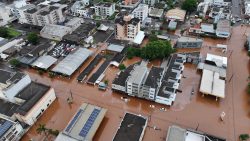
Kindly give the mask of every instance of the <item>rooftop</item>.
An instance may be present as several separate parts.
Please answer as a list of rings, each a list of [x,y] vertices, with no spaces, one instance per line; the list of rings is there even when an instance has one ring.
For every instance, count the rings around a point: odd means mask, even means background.
[[[217,26],[216,31],[219,32],[230,32],[231,24],[230,26],[230,21],[228,20],[219,20],[217,24]]]
[[[138,84],[143,81],[144,77],[147,72],[148,71],[147,66],[141,65],[135,65],[133,69],[133,71],[131,71],[130,76],[128,78],[127,82]]]
[[[172,9],[168,11],[167,10],[166,17],[169,19],[173,19],[177,20],[184,21],[186,13],[186,11],[178,8],[174,8],[176,9]]]
[[[144,85],[149,86],[153,88],[157,88],[158,84],[158,83],[160,80],[163,74],[164,69],[163,68],[155,67],[153,66],[150,71],[144,84]]]
[[[85,48],[80,48],[78,49],[74,52],[70,54],[55,66],[52,70],[52,71],[63,74],[69,76],[71,76],[82,64],[90,55],[92,55],[93,52],[92,51]]]
[[[40,33],[49,34],[53,36],[58,36],[62,37],[67,34],[71,32],[71,28],[69,27],[58,25],[49,24],[45,25],[41,31],[40,32]]]
[[[125,70],[120,72],[119,76],[114,79],[113,84],[123,86],[125,87],[126,83],[126,81],[134,67],[135,64],[128,66]]]
[[[80,107],[79,109],[71,120],[68,124],[67,126],[61,134],[61,135],[57,137],[55,141],[88,141],[92,140],[104,117],[107,111],[107,109],[93,105],[85,103],[83,103]]]
[[[45,95],[50,88],[50,87],[43,84],[38,83],[34,82],[32,82],[14,97],[21,99],[25,101],[19,108],[18,106],[17,113],[24,115],[29,112],[30,109]]]
[[[0,108],[1,106],[0,110],[0,114],[1,114],[11,117],[16,111],[19,106],[19,105],[9,102],[8,102],[4,100],[0,99]]]
[[[21,72],[20,72],[16,71],[18,72],[13,72],[1,69],[0,70],[0,75],[1,73],[0,78],[0,83],[6,84],[11,83],[15,83],[22,79],[26,74],[25,74]]]
[[[163,15],[164,9],[152,8],[150,8],[149,12],[149,16],[156,17],[161,17]]]
[[[48,55],[44,55],[44,56],[39,57],[36,61],[32,63],[32,66],[39,67],[37,68],[47,69],[54,64],[57,60],[57,59],[53,57]]]
[[[4,119],[5,118],[0,118],[0,138],[11,128],[14,123],[12,121]]]
[[[107,50],[116,52],[120,52],[119,53],[123,51],[124,47],[125,46],[113,44],[110,44],[107,48]]]
[[[138,141],[142,139],[143,137],[144,132],[147,125],[147,119],[144,117],[129,113],[126,113],[116,134],[113,140],[114,141]]]
[[[178,38],[178,42],[203,42],[203,40],[198,38],[189,37],[185,36],[180,36],[182,37]]]

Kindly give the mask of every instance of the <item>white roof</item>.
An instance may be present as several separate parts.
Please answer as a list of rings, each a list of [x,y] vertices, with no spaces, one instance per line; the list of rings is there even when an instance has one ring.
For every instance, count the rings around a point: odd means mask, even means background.
[[[48,34],[52,36],[58,36],[62,38],[63,36],[71,32],[72,29],[69,27],[64,26],[60,25],[59,25],[48,24],[44,26],[43,29],[39,32],[42,34]]]
[[[186,135],[185,141],[205,141],[205,136],[200,134],[188,131],[187,130]]]
[[[204,32],[211,33],[215,33],[214,27],[213,24],[206,24],[202,23],[201,26],[201,30]]]
[[[225,98],[225,80],[220,79],[219,77],[219,73],[204,69],[203,71],[201,83],[200,88],[200,92],[202,92],[202,93],[211,95],[222,98]]]
[[[106,31],[107,31],[109,27],[104,25],[105,24],[101,24],[97,29],[97,30]]]
[[[119,45],[111,44],[107,47],[107,51],[108,50],[116,52],[120,52],[119,53],[123,51],[124,47],[125,46]]]
[[[141,44],[145,36],[144,32],[143,31],[139,31],[134,40],[134,43],[139,44]]]
[[[33,66],[35,66],[39,68],[46,69],[47,69],[54,64],[57,60],[57,59],[51,56],[47,55],[43,56],[42,56],[37,59],[32,65]]]
[[[79,48],[79,49],[75,51],[76,52],[70,54],[59,63],[52,69],[52,71],[67,75],[69,76],[72,75],[79,66],[93,53],[92,51],[85,48]]]
[[[0,47],[0,53],[1,53],[6,50],[14,46],[15,45],[16,45],[22,41],[24,39],[20,38],[22,39],[16,39],[7,43]]]
[[[218,67],[227,67],[227,57],[220,56],[211,54],[208,53],[206,59],[206,60],[215,62]]]

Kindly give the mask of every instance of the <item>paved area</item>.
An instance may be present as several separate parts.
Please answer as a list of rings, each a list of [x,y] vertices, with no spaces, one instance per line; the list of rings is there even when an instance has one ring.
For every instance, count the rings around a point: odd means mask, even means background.
[[[246,52],[243,47],[246,38],[243,33],[250,33],[250,28],[238,26],[234,28],[231,40],[223,40],[205,39],[205,43],[200,52],[205,55],[208,52],[229,56],[228,63],[228,72],[226,98],[215,102],[215,97],[210,97],[208,96],[202,97],[198,90],[200,82],[201,74],[198,73],[195,66],[190,64],[185,65],[185,69],[183,73],[186,78],[182,78],[180,88],[183,93],[178,93],[176,102],[174,104],[171,108],[163,105],[141,99],[129,97],[128,103],[121,99],[123,95],[116,93],[114,93],[109,89],[105,91],[99,91],[97,86],[92,86],[85,84],[79,84],[76,80],[78,73],[70,79],[57,78],[51,79],[46,76],[39,76],[35,70],[27,70],[32,79],[42,83],[50,85],[54,87],[58,98],[52,105],[22,139],[24,141],[31,139],[40,140],[45,136],[36,134],[36,129],[39,123],[45,123],[47,127],[60,130],[64,129],[71,118],[83,101],[86,102],[107,108],[108,110],[107,114],[96,134],[94,140],[97,141],[110,141],[114,136],[125,112],[130,112],[150,117],[143,141],[164,141],[167,135],[167,130],[169,126],[175,124],[183,127],[196,129],[217,136],[226,138],[229,141],[237,141],[240,134],[245,133],[249,133],[250,129],[250,122],[248,114],[249,108],[247,97],[249,98],[246,92],[246,88],[248,83],[249,69],[249,59]],[[115,68],[110,67],[106,72],[106,79],[109,79],[109,87],[111,86],[111,82],[119,70]],[[209,49],[209,46],[218,44],[216,43],[221,43],[228,44],[228,51],[225,55],[219,49]],[[68,105],[66,100],[70,95],[71,90],[73,94],[73,105]],[[127,65],[134,63],[140,60],[139,58],[134,58],[131,60],[125,60],[124,64]],[[221,112],[225,111],[226,115],[225,119],[222,123],[219,118]],[[159,61],[153,61],[151,65],[159,65]],[[159,110],[166,107],[166,111]],[[192,90],[194,90],[194,94],[190,94]],[[156,126],[158,130],[152,128]],[[153,107],[149,105],[155,105],[154,109]]]

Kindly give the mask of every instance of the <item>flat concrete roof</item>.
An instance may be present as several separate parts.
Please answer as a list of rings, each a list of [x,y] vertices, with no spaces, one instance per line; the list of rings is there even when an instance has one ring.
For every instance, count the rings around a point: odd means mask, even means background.
[[[107,109],[94,105],[89,104],[87,103],[83,103],[80,107],[63,132],[62,131],[58,137],[57,137],[55,141],[92,141],[93,138],[103,119],[107,111]]]
[[[38,67],[39,68],[46,69],[46,70],[51,66],[57,61],[57,59],[53,57],[48,55],[44,55],[44,56],[39,57],[36,61],[32,63],[32,66]]]

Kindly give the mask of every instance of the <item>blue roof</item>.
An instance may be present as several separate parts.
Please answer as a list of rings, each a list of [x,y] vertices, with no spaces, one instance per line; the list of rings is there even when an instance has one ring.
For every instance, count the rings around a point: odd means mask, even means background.
[[[1,124],[0,125],[0,137],[2,137],[9,129],[13,124],[14,123],[7,120],[6,120]],[[3,118],[2,120],[4,120]]]

